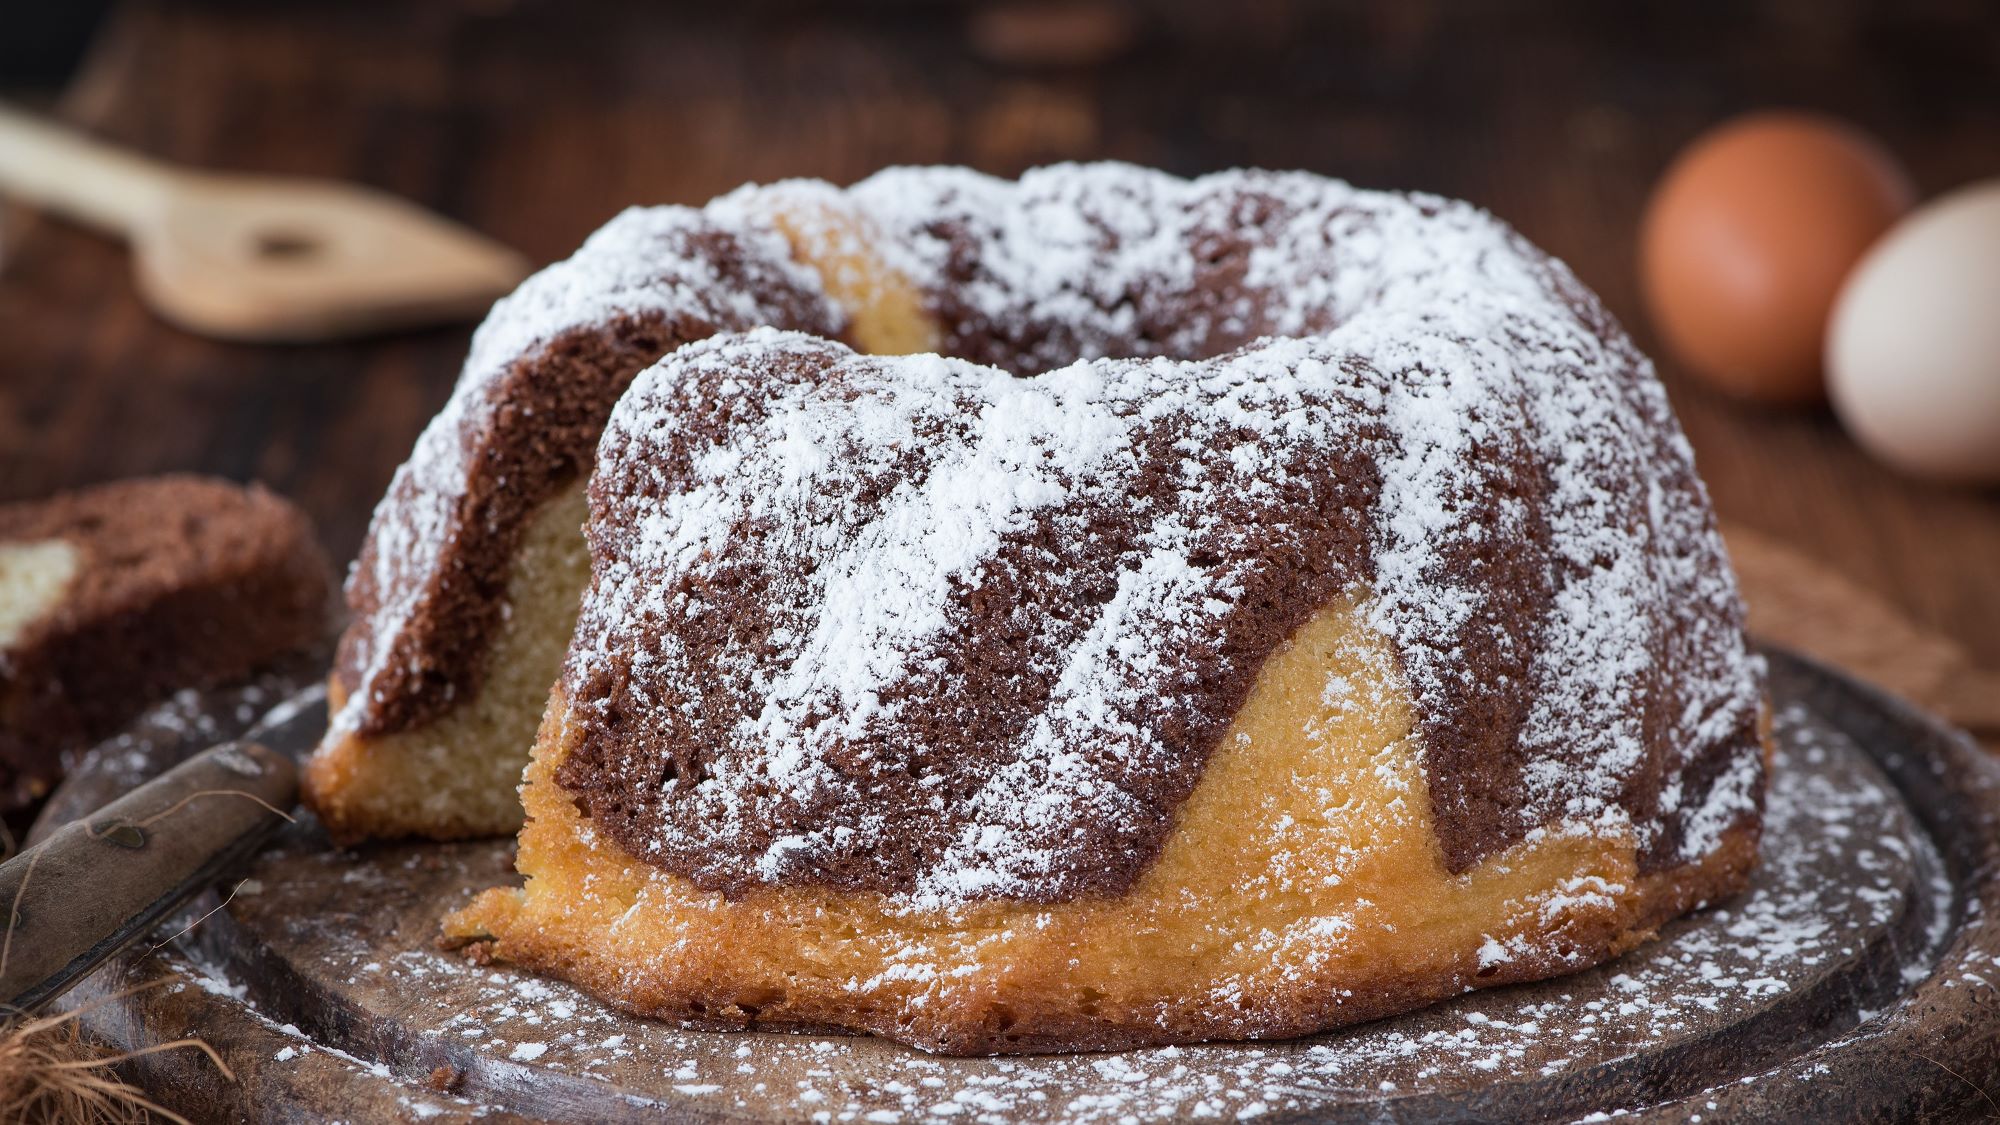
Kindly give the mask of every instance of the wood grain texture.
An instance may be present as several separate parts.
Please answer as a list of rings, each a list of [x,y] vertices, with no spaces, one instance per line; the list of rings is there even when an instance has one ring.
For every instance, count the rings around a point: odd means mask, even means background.
[[[1861,677],[1973,734],[1991,749],[2000,750],[2000,674],[1976,664],[1962,646],[1909,620],[1891,604],[1829,568],[1797,553],[1771,537],[1740,527],[1724,525],[1724,534],[1747,606],[1749,630],[1766,641],[1778,643]]]
[[[1095,38],[1087,52],[1036,51],[1035,4],[996,20],[968,5],[860,4],[839,17],[803,4],[662,7],[465,0],[431,5],[135,4],[117,16],[67,103],[70,116],[144,152],[219,169],[346,177],[401,193],[549,261],[629,202],[699,201],[741,182],[801,174],[850,181],[891,162],[964,162],[1001,174],[1059,158],[1118,157],[1189,173],[1238,164],[1309,168],[1368,185],[1430,189],[1483,203],[1573,265],[1650,348],[1633,281],[1633,229],[1650,183],[1681,142],[1733,110],[1783,103],[1841,112],[1885,137],[1928,193],[2000,171],[2000,10],[1974,0],[1682,5],[1376,3],[1172,2],[1068,18]],[[0,252],[0,500],[125,475],[186,468],[266,481],[307,506],[336,557],[352,556],[376,497],[455,377],[470,327],[309,349],[234,347],[168,329],[138,305],[122,251],[97,237],[13,209]],[[1664,362],[1666,380],[1722,514],[1826,564],[1991,667],[2000,666],[2000,496],[1907,483],[1865,459],[1827,415],[1750,412],[1707,395]]]

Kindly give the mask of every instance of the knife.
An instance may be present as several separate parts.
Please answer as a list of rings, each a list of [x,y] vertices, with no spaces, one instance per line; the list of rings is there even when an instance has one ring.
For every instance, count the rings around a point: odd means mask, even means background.
[[[290,815],[297,798],[297,763],[318,741],[328,722],[324,686],[315,684],[282,701],[258,720],[242,738],[207,749],[95,812],[65,825],[0,866],[0,916],[7,924],[0,942],[0,1006],[23,1012],[39,1010],[250,857]]]

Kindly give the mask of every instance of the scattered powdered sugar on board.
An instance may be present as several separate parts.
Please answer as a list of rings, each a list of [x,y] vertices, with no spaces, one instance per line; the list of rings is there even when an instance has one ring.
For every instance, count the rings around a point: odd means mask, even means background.
[[[253,1018],[268,1054],[258,1061],[267,1066],[301,1068],[313,1065],[321,1076],[330,1070],[350,1079],[395,1083],[397,1107],[407,1118],[421,1120],[448,1115],[455,1120],[478,1119],[497,1112],[493,1106],[434,1090],[410,1088],[408,1084],[422,1075],[396,1075],[387,1064],[311,1038],[296,1025],[268,1017],[247,1001],[248,985],[232,980],[227,972],[169,950],[161,954],[165,967],[185,978],[171,987],[175,993],[192,987],[217,998],[233,1001]],[[236,1040],[220,1045],[225,1052],[259,1049],[247,1041],[244,1029],[238,1028]],[[276,1090],[281,1084],[264,1082],[265,1090]],[[197,1023],[194,1032],[198,1036],[203,1028]],[[90,1016],[85,1013],[84,1024],[89,1027]],[[169,925],[182,925],[179,919]]]
[[[86,749],[63,754],[64,771],[73,781],[56,789],[43,809],[37,824],[50,827],[89,814],[198,753],[245,734],[271,710],[292,701],[302,685],[317,681],[324,672],[320,654],[300,654],[234,683],[202,689],[184,689],[152,706],[116,734]]]
[[[1929,844],[1894,791],[1855,746],[1790,705],[1775,716],[1779,754],[1769,801],[1763,862],[1746,895],[1668,925],[1660,939],[1610,964],[1557,980],[1475,993],[1421,1011],[1301,1041],[1212,1045],[1059,1057],[968,1059],[937,1058],[873,1039],[691,1031],[620,1015],[571,986],[437,952],[422,927],[395,922],[410,901],[430,903],[485,884],[502,858],[467,846],[443,854],[481,857],[475,868],[454,868],[435,846],[349,854],[321,851],[308,840],[257,872],[270,890],[230,909],[283,955],[287,933],[301,935],[300,950],[330,963],[314,970],[347,982],[341,1003],[385,1013],[465,1070],[467,1097],[503,1100],[487,1091],[517,1088],[522,1066],[601,1084],[606,1093],[727,1115],[835,1122],[1226,1119],[1309,1112],[1332,1103],[1471,1095],[1494,1083],[1628,1069],[1644,1090],[1661,1054],[1756,1017],[1806,988],[1854,988],[1842,971],[1874,963],[1883,940],[1916,911],[1913,935],[1899,950],[1911,974],[1926,975],[1945,937],[1952,891]],[[360,869],[337,913],[308,909],[323,882],[308,871]],[[1857,1007],[1893,1005],[1895,981],[1880,998],[1857,997]],[[231,996],[246,990],[219,975],[206,987]],[[1792,1033],[1801,1032],[1782,1011],[1769,1014]]]
[[[65,758],[66,773],[86,772],[133,788],[159,773],[170,756],[189,747],[199,749],[228,740],[246,730],[293,688],[293,681],[278,675],[264,674],[243,682],[211,690],[183,689],[152,707],[115,736]]]

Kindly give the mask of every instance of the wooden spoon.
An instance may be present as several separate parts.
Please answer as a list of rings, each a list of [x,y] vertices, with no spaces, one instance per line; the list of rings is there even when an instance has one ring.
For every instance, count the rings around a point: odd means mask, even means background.
[[[133,246],[138,289],[159,314],[190,331],[235,340],[274,342],[313,341],[475,316],[522,281],[528,270],[525,258],[484,237],[383,192],[331,181],[208,173],[177,168],[120,150],[0,106],[0,190],[127,239]]]

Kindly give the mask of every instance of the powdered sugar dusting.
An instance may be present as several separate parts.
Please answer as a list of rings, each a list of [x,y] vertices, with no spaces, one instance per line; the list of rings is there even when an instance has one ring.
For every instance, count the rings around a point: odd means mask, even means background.
[[[1697,859],[1758,805],[1763,769],[1752,739],[1762,671],[1743,645],[1740,608],[1704,494],[1650,367],[1569,274],[1482,211],[1434,197],[1369,193],[1314,176],[1234,172],[1187,181],[1122,165],[1038,169],[1012,184],[961,170],[890,169],[848,193],[883,235],[882,252],[926,292],[946,292],[984,332],[1019,335],[1028,366],[1121,351],[1160,359],[1082,359],[1033,379],[938,356],[871,360],[802,336],[758,331],[686,347],[640,377],[613,416],[598,472],[636,473],[643,482],[615,501],[621,548],[599,557],[567,675],[574,686],[632,659],[639,702],[679,712],[711,755],[712,771],[679,798],[699,805],[704,845],[752,841],[762,823],[811,825],[755,844],[757,879],[773,882],[865,856],[889,830],[854,761],[891,759],[921,736],[902,728],[896,687],[953,662],[947,605],[1001,566],[1000,544],[1029,526],[1072,540],[1090,533],[1074,512],[1117,503],[1163,440],[1186,459],[1174,497],[1137,504],[1149,525],[1124,551],[1112,595],[1037,674],[1055,691],[966,805],[970,816],[907,899],[912,906],[1032,893],[1091,862],[1069,826],[1155,819],[1144,792],[1174,755],[1156,729],[1178,703],[1170,655],[1210,643],[1268,564],[1243,539],[1326,511],[1287,493],[1301,465],[1358,454],[1377,470],[1362,558],[1338,561],[1369,596],[1370,621],[1392,642],[1426,733],[1434,799],[1456,775],[1441,716],[1522,708],[1520,825],[1628,823],[1659,863]],[[771,636],[702,664],[658,624],[707,614],[702,591],[748,572],[773,576]],[[1233,289],[1165,334],[1149,329],[1223,250],[1202,251],[1234,223],[1254,233]],[[725,728],[697,687],[707,676],[748,689],[762,704]],[[1665,780],[1657,808],[1634,808],[1623,796],[1646,769]],[[1272,335],[1213,360],[1189,357],[1252,326]],[[1217,528],[1214,512],[1247,498],[1260,528]],[[1719,781],[1684,793],[1688,765],[1708,758]],[[792,378],[779,369],[805,355],[833,373]],[[695,417],[731,418],[716,435],[689,435]],[[665,452],[678,441],[697,447],[686,464]]]

